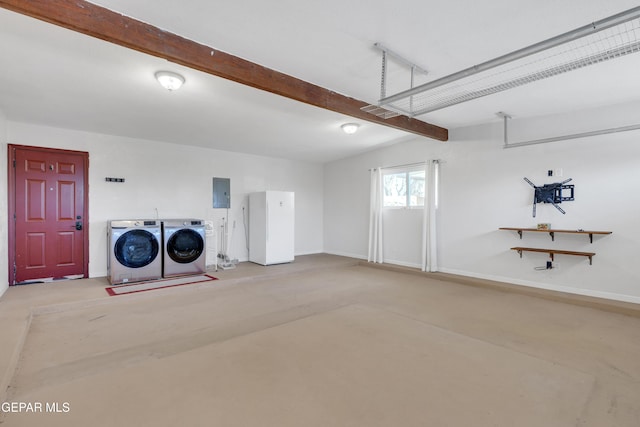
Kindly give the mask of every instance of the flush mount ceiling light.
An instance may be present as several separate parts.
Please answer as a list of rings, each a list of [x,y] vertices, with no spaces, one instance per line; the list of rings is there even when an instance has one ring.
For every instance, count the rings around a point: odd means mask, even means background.
[[[184,77],[176,73],[165,71],[160,71],[154,74],[159,83],[166,89],[170,91],[178,90],[184,83],[185,81]]]
[[[342,125],[341,126],[342,130],[347,134],[352,134],[356,133],[359,128],[360,125],[355,123],[346,123]]]
[[[491,60],[444,77],[414,87],[391,96],[385,94],[386,80],[384,56],[382,71],[382,95],[377,104],[363,107],[362,110],[383,118],[387,118],[399,115],[413,117],[533,82],[634,53],[640,52],[640,6],[631,9]]]

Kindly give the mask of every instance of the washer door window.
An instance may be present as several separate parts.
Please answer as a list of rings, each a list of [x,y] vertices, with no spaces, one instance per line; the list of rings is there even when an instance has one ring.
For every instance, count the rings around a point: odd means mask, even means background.
[[[184,264],[190,263],[196,260],[203,253],[204,247],[204,241],[201,235],[192,229],[180,229],[171,235],[167,243],[167,253],[170,258],[177,263]]]
[[[116,259],[123,265],[130,268],[140,268],[148,265],[155,260],[159,252],[159,246],[157,238],[147,230],[130,230],[117,239],[114,249]]]

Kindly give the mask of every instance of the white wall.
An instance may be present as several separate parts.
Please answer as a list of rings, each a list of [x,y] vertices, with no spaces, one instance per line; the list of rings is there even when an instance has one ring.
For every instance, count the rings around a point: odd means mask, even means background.
[[[420,139],[369,152],[362,155],[325,164],[325,210],[324,214],[325,224],[325,252],[366,259],[367,253],[369,218],[369,198],[370,168],[388,167],[425,161],[429,159],[441,158],[448,149],[448,145],[440,142]],[[415,243],[403,244],[402,239],[395,239],[400,236],[404,237],[412,235],[420,238],[422,231],[422,210],[394,210],[384,212],[385,224],[394,217],[401,217],[402,225],[392,231],[386,226],[385,241],[385,259],[398,264],[413,266],[419,266],[421,254],[415,252]],[[421,248],[421,241],[417,247]]]
[[[7,143],[51,147],[89,152],[89,227],[90,251],[89,273],[91,277],[105,276],[107,255],[107,221],[111,219],[148,218],[197,218],[214,220],[215,227],[220,227],[227,210],[212,208],[212,177],[225,177],[231,180],[231,208],[229,212],[229,228],[233,232],[228,252],[229,256],[243,261],[248,259],[243,221],[243,207],[248,220],[248,196],[250,192],[269,190],[287,190],[296,192],[295,243],[295,255],[322,252],[323,170],[321,165],[150,141],[38,126],[8,121]],[[0,212],[1,231],[6,229],[7,212],[6,208]],[[126,178],[124,183],[105,183],[105,177]],[[1,199],[6,200],[6,173],[3,173],[2,194]],[[0,267],[6,269],[7,259],[0,261]],[[0,283],[6,283],[5,273]],[[4,160],[1,167],[7,167]]]
[[[635,266],[640,240],[640,229],[637,225],[640,200],[637,185],[640,180],[640,130],[503,150],[502,123],[497,119],[494,124],[451,130],[449,142],[444,144],[418,140],[325,165],[325,251],[366,258],[368,221],[368,168],[415,162],[427,158],[442,158],[438,251],[440,271],[582,294],[640,303],[640,270]],[[533,120],[512,120],[509,137],[513,142],[640,123],[638,103]],[[567,213],[563,215],[550,205],[539,204],[537,218],[532,217],[533,189],[522,179],[526,176],[538,185],[570,178],[575,186],[575,200],[560,205]],[[498,231],[498,227],[532,227],[541,222],[550,222],[554,228],[614,231],[611,236],[595,237],[591,245],[587,236],[557,234],[554,243],[546,233],[528,233],[520,241],[516,232]],[[535,267],[544,266],[548,255],[524,252],[522,260],[511,248],[515,246],[563,249],[596,253],[591,266],[585,257],[556,256],[557,269],[538,271]],[[547,169],[562,169],[563,177],[547,177]]]
[[[385,262],[416,268],[421,268],[421,263],[422,237],[424,210],[419,209],[387,208],[383,210],[384,252]]]
[[[7,163],[7,121],[4,114],[0,109],[0,175],[5,180],[3,187],[6,192]],[[0,243],[1,247],[6,248],[8,244],[7,215],[7,203],[8,201],[6,195],[0,197],[0,228]],[[8,264],[7,253],[5,250],[4,254],[0,260],[0,296],[7,290],[8,286]]]

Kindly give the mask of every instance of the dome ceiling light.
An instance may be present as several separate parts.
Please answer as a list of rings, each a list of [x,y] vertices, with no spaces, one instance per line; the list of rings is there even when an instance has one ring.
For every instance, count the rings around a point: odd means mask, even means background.
[[[185,82],[184,77],[179,74],[167,71],[160,71],[154,74],[159,83],[166,89],[170,91],[174,91],[179,89]]]
[[[342,130],[347,134],[353,134],[357,132],[359,128],[360,125],[355,123],[346,123],[342,125],[341,126]]]

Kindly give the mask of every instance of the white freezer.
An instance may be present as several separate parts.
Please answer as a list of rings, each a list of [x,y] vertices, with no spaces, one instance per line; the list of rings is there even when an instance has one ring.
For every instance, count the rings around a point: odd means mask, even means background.
[[[264,191],[266,192],[251,193],[249,197],[249,260],[262,265],[266,265],[292,262],[294,258],[294,221],[295,217],[294,200],[294,193],[285,191]]]

